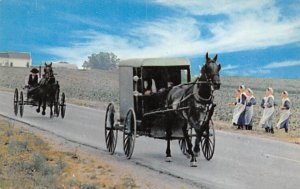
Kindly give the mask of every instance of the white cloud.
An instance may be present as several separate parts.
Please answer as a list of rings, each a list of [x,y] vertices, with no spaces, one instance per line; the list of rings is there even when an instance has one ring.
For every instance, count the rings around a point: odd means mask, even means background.
[[[274,1],[272,0],[253,0],[249,1],[239,0],[231,1],[233,0],[212,0],[208,1],[194,0],[175,0],[177,1],[171,0],[154,0],[154,2],[163,5],[174,8],[182,8],[182,9],[187,11],[187,13],[195,15],[210,15],[227,14],[225,15],[240,13],[244,13],[248,11],[253,11],[260,10],[263,8],[274,5]]]
[[[102,51],[114,52],[122,59],[128,58],[180,56],[197,55],[203,54],[207,51],[211,53],[231,52],[255,49],[268,48],[268,47],[300,42],[300,17],[284,17],[276,6],[272,0],[234,1],[224,0],[220,2],[210,1],[203,1],[193,0],[189,1],[181,0],[177,1],[165,0],[156,0],[155,3],[176,8],[183,9],[190,14],[179,14],[178,18],[162,18],[150,21],[142,21],[129,28],[126,32],[119,35],[110,34],[95,30],[79,31],[73,33],[76,42],[73,42],[68,46],[44,48],[43,51],[49,54],[55,55],[61,59],[76,63],[80,66],[88,55]],[[214,22],[215,23],[200,21],[193,15],[223,15],[226,19]],[[207,27],[211,34],[211,37],[203,37],[202,28]],[[87,19],[79,17],[73,18],[83,22]],[[91,21],[90,25],[97,24]]]
[[[107,34],[93,30],[83,31],[76,31],[71,35],[76,38],[76,41],[85,41],[83,42],[73,42],[69,47],[49,47],[42,49],[43,52],[57,56],[68,61],[77,63],[79,66],[86,59],[88,55],[102,51],[113,52],[123,59],[128,58],[155,57],[163,57],[183,55],[196,54],[202,54],[200,41],[198,41],[200,33],[197,27],[196,19],[190,18],[182,18],[180,19],[167,18],[161,20],[136,24],[136,27],[129,30],[128,31],[127,37],[124,37],[116,35]]]
[[[239,68],[239,66],[237,65],[233,65],[229,64],[227,65],[222,67],[222,71],[231,70]]]
[[[276,68],[291,67],[296,66],[300,66],[300,60],[292,60],[294,61],[289,61],[275,62],[268,64],[262,68],[274,69]]]
[[[261,68],[244,68],[242,69],[237,69],[225,70],[221,70],[221,72],[223,75],[236,76],[263,76],[268,74],[272,72],[271,71],[267,69]]]
[[[98,19],[89,17],[85,17],[81,15],[72,14],[61,12],[57,12],[56,15],[57,16],[61,18],[63,20],[65,20],[72,23],[79,23],[81,24],[90,26],[98,28],[109,28],[109,25],[103,23]]]

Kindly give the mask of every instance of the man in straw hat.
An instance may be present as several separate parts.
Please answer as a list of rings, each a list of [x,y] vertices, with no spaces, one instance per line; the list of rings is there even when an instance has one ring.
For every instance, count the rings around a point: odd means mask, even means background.
[[[273,94],[273,89],[270,87],[269,86],[266,90],[266,95],[263,99],[261,106],[264,110],[263,111],[263,115],[260,121],[260,126],[263,128],[265,128],[265,131],[274,134],[273,125],[273,116],[275,111],[274,106],[275,106],[275,102]]]

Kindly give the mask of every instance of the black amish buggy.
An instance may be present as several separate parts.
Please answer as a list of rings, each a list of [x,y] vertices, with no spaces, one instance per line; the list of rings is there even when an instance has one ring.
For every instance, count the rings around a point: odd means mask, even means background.
[[[105,122],[104,126],[105,132],[106,147],[110,154],[114,154],[117,143],[118,131],[123,131],[123,149],[128,160],[132,156],[137,136],[144,136],[167,140],[166,161],[171,161],[170,140],[179,140],[179,146],[183,154],[191,158],[191,166],[196,166],[196,157],[201,148],[205,158],[209,160],[213,157],[215,146],[215,133],[211,118],[215,105],[213,102],[213,91],[219,89],[220,85],[219,77],[220,65],[216,63],[217,55],[214,59],[210,59],[207,54],[207,59],[205,65],[207,68],[203,72],[202,76],[195,79],[195,81],[191,82],[190,63],[188,59],[180,58],[161,58],[133,59],[121,61],[119,65],[119,113],[117,113],[114,104],[110,103],[106,109]],[[208,95],[202,95],[198,90],[207,90]],[[194,152],[192,149],[191,138],[195,138]],[[214,69],[217,73],[211,73]]]
[[[55,79],[54,75],[52,68],[52,63],[48,64],[45,63],[44,69],[44,73],[41,80],[37,85],[33,87],[25,85],[20,92],[16,87],[14,94],[13,109],[14,107],[14,113],[17,117],[18,113],[23,117],[25,105],[34,106],[38,107],[36,111],[39,113],[40,111],[40,107],[42,107],[42,114],[45,115],[45,111],[46,107],[50,107],[50,118],[55,117],[53,116],[59,117],[60,114],[62,119],[64,118],[66,109],[65,94],[63,93],[60,94],[60,87],[59,82]],[[39,73],[41,78],[41,65]]]

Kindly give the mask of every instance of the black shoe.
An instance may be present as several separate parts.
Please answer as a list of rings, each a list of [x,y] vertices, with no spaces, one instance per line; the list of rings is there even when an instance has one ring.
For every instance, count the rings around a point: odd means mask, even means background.
[[[247,127],[250,129],[248,130],[252,130],[252,126]]]
[[[286,128],[285,127],[285,132],[288,133],[288,129]]]
[[[271,135],[272,134],[274,134],[274,131],[272,127],[270,130]]]
[[[265,132],[269,132],[269,128],[265,128]]]

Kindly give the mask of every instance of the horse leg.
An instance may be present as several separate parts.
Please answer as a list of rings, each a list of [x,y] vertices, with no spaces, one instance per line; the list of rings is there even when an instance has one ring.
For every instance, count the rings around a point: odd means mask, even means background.
[[[208,124],[210,123],[208,123],[206,124],[201,127],[200,128],[199,130],[195,130],[196,132],[196,136],[195,143],[194,152],[197,158],[199,156],[200,152],[200,145],[199,145],[201,141],[201,139],[203,135],[204,131],[205,131],[208,136],[209,132],[209,126]]]
[[[51,99],[50,106],[50,118],[53,118],[53,101]]]
[[[166,132],[167,146],[166,153],[166,157],[165,161],[167,162],[171,162],[172,161],[171,156],[170,144],[171,136],[171,132],[170,128],[167,128]]]
[[[198,135],[198,133],[195,134],[197,135],[195,139],[194,147],[193,151],[196,157],[198,157],[200,154],[200,146],[199,145],[201,137]]]
[[[37,113],[40,113],[40,109],[42,102],[43,101],[39,98],[38,104],[38,108],[36,110]]]
[[[43,110],[42,111],[42,115],[43,115],[47,114],[45,113],[46,107],[46,98],[43,98],[43,105],[42,106]]]
[[[188,148],[187,151],[188,154],[191,155],[190,166],[193,167],[197,167],[196,163],[197,161],[192,149],[193,146],[189,136],[188,133],[187,127],[185,127],[187,126],[183,127],[183,131],[184,139],[186,140]]]

